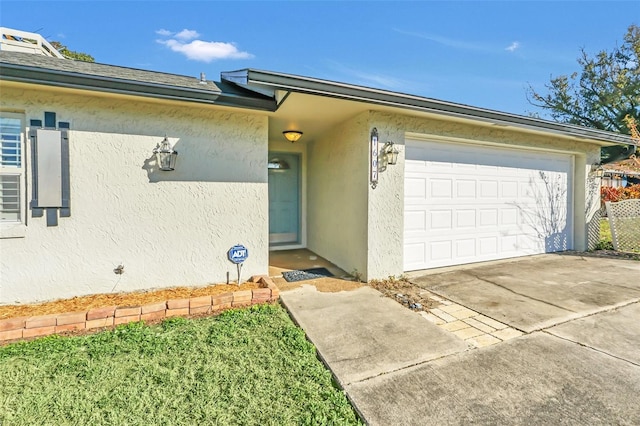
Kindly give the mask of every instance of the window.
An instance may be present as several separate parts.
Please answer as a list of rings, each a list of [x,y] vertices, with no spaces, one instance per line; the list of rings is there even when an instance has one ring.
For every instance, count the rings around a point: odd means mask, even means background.
[[[22,222],[23,208],[23,190],[22,185],[24,173],[22,117],[20,115],[0,112],[0,223],[4,224],[11,223],[18,223]]]

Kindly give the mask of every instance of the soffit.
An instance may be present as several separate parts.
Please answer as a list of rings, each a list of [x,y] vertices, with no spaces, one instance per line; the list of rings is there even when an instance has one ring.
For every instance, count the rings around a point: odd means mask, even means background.
[[[507,125],[503,123],[493,123],[486,121],[471,120],[467,118],[449,116],[428,112],[390,106],[372,104],[367,102],[342,99],[295,92],[288,92],[283,98],[277,111],[269,113],[269,140],[285,140],[282,134],[283,130],[298,130],[303,132],[304,136],[298,143],[311,142],[326,132],[357,115],[366,111],[376,111],[426,119],[432,119],[457,123],[467,126],[495,127],[501,130],[562,139],[569,141],[579,141],[604,146],[614,145],[614,143],[586,138],[582,138],[546,130],[531,129]],[[276,92],[276,97],[280,96]]]

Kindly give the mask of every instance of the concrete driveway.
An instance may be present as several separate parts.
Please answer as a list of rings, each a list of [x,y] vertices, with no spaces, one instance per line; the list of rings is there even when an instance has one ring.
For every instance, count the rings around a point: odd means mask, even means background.
[[[477,318],[488,318],[502,322],[522,332],[520,336],[481,348],[460,345],[461,339],[369,288],[340,293],[322,294],[309,287],[282,293],[282,300],[317,348],[324,361],[332,370],[363,418],[371,425],[512,424],[640,424],[640,297],[640,262],[564,255],[546,255],[510,261],[412,275],[412,280],[427,289],[480,314]]]
[[[571,255],[543,255],[514,260],[456,268],[445,272],[410,273],[411,282],[522,331],[529,332],[546,328],[569,320],[627,304],[640,301],[640,262],[636,261]]]

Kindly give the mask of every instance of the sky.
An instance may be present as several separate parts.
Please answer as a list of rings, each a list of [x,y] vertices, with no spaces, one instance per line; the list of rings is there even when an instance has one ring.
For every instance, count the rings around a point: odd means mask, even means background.
[[[543,92],[551,76],[566,75],[580,69],[576,61],[582,47],[590,54],[619,45],[629,25],[640,24],[640,1],[413,1],[409,2],[361,1],[214,1],[202,2],[180,1],[58,1],[0,0],[0,26],[38,33],[50,41],[59,41],[70,49],[91,54],[100,63],[199,77],[202,71],[209,80],[220,80],[220,72],[249,68],[281,72],[389,90],[517,114],[545,113],[528,102],[526,94],[529,86]]]

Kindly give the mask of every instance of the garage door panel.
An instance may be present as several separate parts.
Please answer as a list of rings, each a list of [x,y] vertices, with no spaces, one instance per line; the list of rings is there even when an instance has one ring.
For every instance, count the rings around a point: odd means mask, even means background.
[[[405,199],[419,199],[426,200],[426,191],[427,179],[418,177],[411,177],[406,179],[405,184]]]
[[[406,233],[417,232],[425,232],[427,228],[426,225],[426,219],[427,213],[422,210],[417,210],[413,211],[405,211],[405,229]]]
[[[405,206],[405,270],[421,269],[570,249],[573,245],[569,211],[572,158],[567,155],[470,146],[408,140],[406,145]]]
[[[477,198],[477,184],[476,180],[466,179],[457,179],[455,183],[456,192],[455,193],[456,197],[465,198]]]
[[[456,217],[455,224],[456,228],[460,229],[467,228],[475,228],[477,223],[476,217],[477,217],[477,209],[457,209],[455,212],[455,219]]]
[[[490,198],[495,199],[498,197],[498,184],[497,180],[480,180],[479,185],[480,191],[479,189],[478,197],[482,199]]]
[[[451,198],[453,194],[453,179],[449,178],[433,178],[428,181],[428,191],[427,195],[433,198]]]

